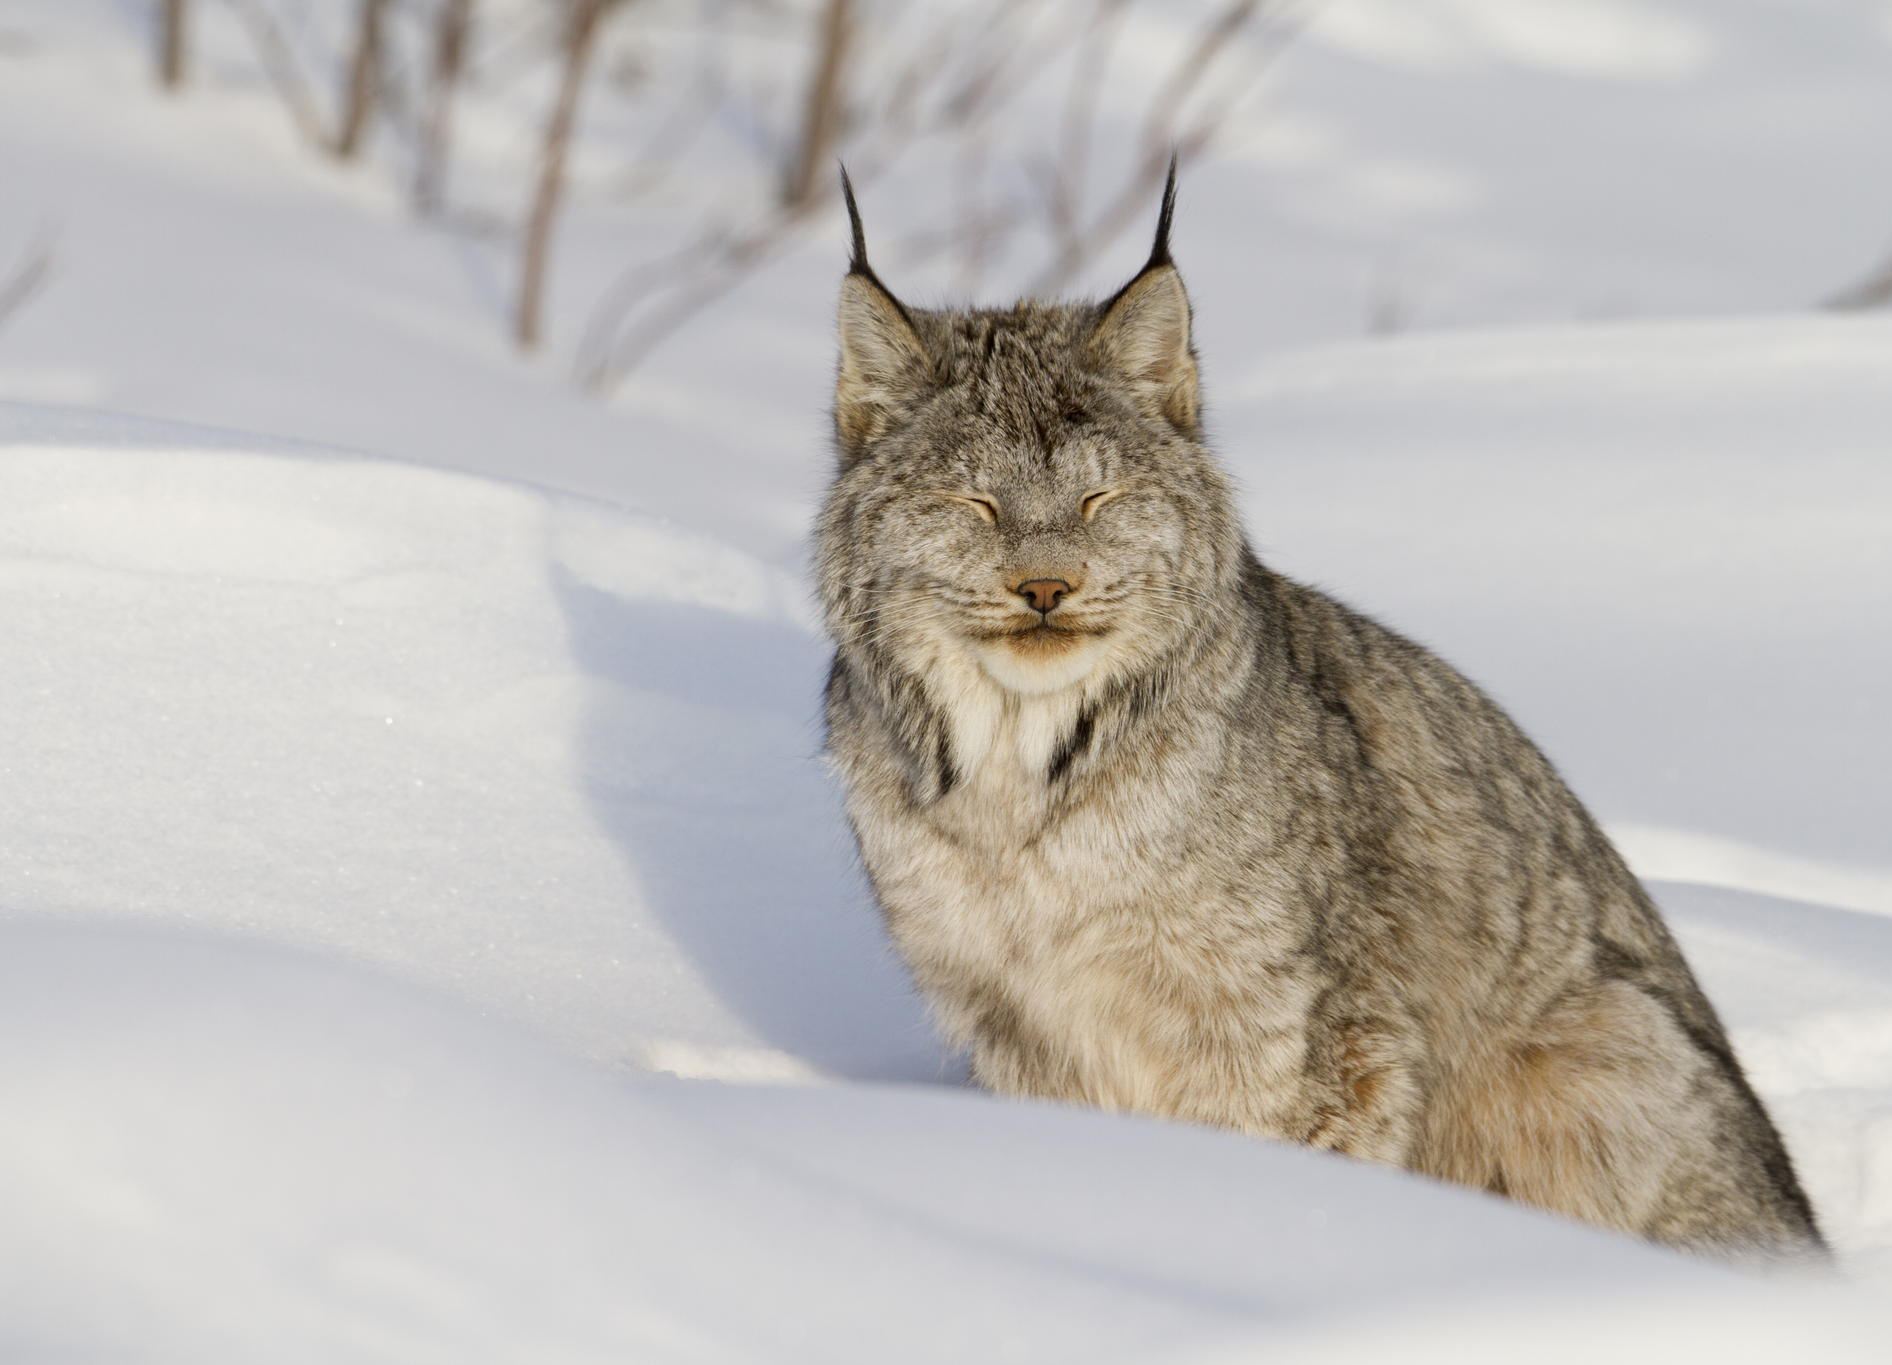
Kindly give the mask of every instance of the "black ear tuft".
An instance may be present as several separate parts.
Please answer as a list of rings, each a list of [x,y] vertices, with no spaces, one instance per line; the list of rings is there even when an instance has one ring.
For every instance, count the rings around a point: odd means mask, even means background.
[[[1174,269],[1174,263],[1170,253],[1169,238],[1173,217],[1177,190],[1177,154],[1172,151],[1154,240],[1150,254],[1145,263],[1127,283],[1102,304],[1099,316],[1107,314],[1128,294],[1132,287],[1154,271],[1165,268]]]
[[[1198,374],[1191,340],[1192,312],[1183,283],[1170,254],[1169,239],[1176,197],[1177,157],[1171,154],[1155,237],[1149,257],[1135,276],[1098,308],[1088,350],[1093,361],[1132,386],[1150,414],[1159,415],[1184,433],[1196,434],[1199,420]]]
[[[851,181],[844,164],[840,164],[839,171],[842,190],[851,225],[851,255],[848,273],[863,275],[873,279],[874,274],[867,258],[863,224]]]
[[[1173,265],[1169,244],[1169,239],[1177,192],[1177,154],[1172,150],[1153,247],[1150,256],[1141,273],[1163,266]]]
[[[851,232],[851,252],[848,275],[861,277],[872,284],[892,305],[909,326],[913,325],[912,317],[905,306],[880,279],[868,261],[863,224],[851,180],[844,165],[837,163],[846,207],[849,215]]]

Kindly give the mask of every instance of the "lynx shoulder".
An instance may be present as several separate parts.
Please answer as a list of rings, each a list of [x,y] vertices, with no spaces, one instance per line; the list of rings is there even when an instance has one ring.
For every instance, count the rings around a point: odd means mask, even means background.
[[[1109,300],[956,311],[908,309],[871,269],[851,188],[853,259],[842,284],[834,418],[839,462],[816,536],[819,588],[835,652],[826,701],[829,746],[846,784],[849,816],[890,933],[944,1030],[970,1050],[976,1079],[991,1090],[1181,1118],[1390,1163],[1678,1246],[1733,1253],[1818,1254],[1821,1236],[1783,1145],[1654,905],[1543,755],[1478,688],[1428,651],[1257,562],[1237,521],[1227,482],[1202,440],[1190,302],[1167,246],[1176,193],[1172,168],[1150,260]]]

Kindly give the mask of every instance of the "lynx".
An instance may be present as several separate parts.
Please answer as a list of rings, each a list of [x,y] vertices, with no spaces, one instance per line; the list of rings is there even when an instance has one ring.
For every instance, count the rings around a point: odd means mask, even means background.
[[[839,465],[816,532],[819,591],[835,652],[825,700],[830,753],[845,783],[849,818],[891,936],[946,1034],[969,1051],[975,1080],[992,1091],[1183,1119],[1387,1163],[1675,1246],[1723,1253],[1821,1256],[1824,1243],[1785,1149],[1653,902],[1549,762],[1498,706],[1433,653],[1257,561],[1238,523],[1227,480],[1204,445],[1189,300],[1168,248],[1176,182],[1172,165],[1148,262],[1103,303],[1023,301],[1009,308],[925,311],[903,305],[869,266],[859,211],[844,173],[853,255],[841,288],[834,421]]]

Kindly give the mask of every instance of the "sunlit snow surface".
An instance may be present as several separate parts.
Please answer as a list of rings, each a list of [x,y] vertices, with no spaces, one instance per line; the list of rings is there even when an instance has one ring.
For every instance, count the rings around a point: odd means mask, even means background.
[[[608,406],[573,393],[564,368],[592,293],[659,224],[581,191],[563,233],[549,360],[529,366],[504,348],[505,248],[464,226],[417,228],[399,202],[399,154],[347,171],[298,149],[222,7],[204,6],[205,73],[185,99],[150,96],[141,6],[40,0],[0,14],[0,270],[43,232],[56,244],[49,285],[0,328],[0,1356],[9,1360],[768,1361],[1152,1360],[1883,1359],[1892,1286],[1892,657],[1892,323],[1823,319],[1618,324],[1340,344],[1389,290],[1419,325],[1803,304],[1866,268],[1892,220],[1892,180],[1863,173],[1892,135],[1892,30],[1868,0],[1349,0],[1282,61],[1261,112],[1188,176],[1176,247],[1197,304],[1211,426],[1261,553],[1442,651],[1513,709],[1650,880],[1783,1129],[1846,1269],[1838,1286],[1764,1286],[1484,1198],[1338,1160],[1171,1126],[992,1100],[965,1089],[885,946],[818,750],[823,649],[811,625],[801,542],[822,483],[839,227],[830,219],[680,336]],[[470,210],[514,211],[494,106],[470,96],[458,194]],[[895,242],[933,213],[926,160],[869,190],[869,222]],[[1124,89],[1180,38],[1143,9]],[[880,261],[919,303],[946,296],[950,270]]]
[[[1740,1350],[1778,1346],[1814,1312],[1837,1360],[1876,1331],[1866,1293],[1722,1286],[1720,1273],[1487,1199],[1323,1156],[1144,1122],[994,1101],[960,1088],[883,945],[819,763],[812,714],[823,657],[794,582],[714,537],[519,486],[142,422],[0,408],[0,752],[6,755],[0,935],[0,1270],[19,1294],[0,1343],[180,1359],[1102,1359],[1263,1348],[1350,1359],[1477,1341],[1499,1359],[1552,1321],[1562,1342],[1714,1329]],[[1703,887],[1657,886],[1787,1132],[1836,1239],[1869,1278],[1892,1237],[1892,917]]]

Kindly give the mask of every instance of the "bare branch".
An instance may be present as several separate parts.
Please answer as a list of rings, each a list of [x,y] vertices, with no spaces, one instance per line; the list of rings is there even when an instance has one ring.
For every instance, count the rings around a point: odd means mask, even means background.
[[[998,225],[1002,221],[984,210],[981,191],[985,178],[991,150],[989,136],[982,130],[962,139],[958,161],[957,221],[951,236],[959,259],[958,288],[968,296],[977,292],[999,234]]]
[[[159,77],[161,85],[168,90],[175,91],[183,86],[186,67],[186,45],[188,10],[186,0],[162,0],[159,16]]]
[[[580,384],[596,394],[608,393],[663,343],[702,311],[792,244],[799,229],[824,212],[819,198],[805,206],[777,208],[771,216],[738,238],[718,241],[712,255],[695,242],[662,258],[641,264],[620,279],[588,330],[575,373]],[[924,259],[950,249],[960,240],[961,229],[995,237],[1010,215],[997,211],[952,230],[916,235],[893,245],[904,259]],[[850,175],[858,186],[869,183],[884,168],[871,161],[849,158]]]
[[[20,311],[44,288],[51,276],[54,259],[53,234],[46,230],[29,246],[9,274],[0,278],[0,326],[4,324]]]
[[[1823,305],[1826,309],[1838,311],[1863,311],[1892,306],[1892,257],[1891,255],[1862,280],[1828,299]]]
[[[359,0],[357,34],[350,65],[348,82],[340,121],[332,148],[334,155],[341,160],[353,159],[358,154],[375,107],[380,81],[385,16],[389,0]]]
[[[571,0],[560,85],[542,144],[537,183],[523,238],[520,287],[515,324],[515,339],[522,350],[538,346],[543,329],[544,286],[549,264],[552,230],[562,195],[570,140],[606,0]]]
[[[868,140],[850,151],[848,161],[857,184],[865,184],[923,136],[942,130],[967,139],[1021,90],[1025,74],[1051,60],[1058,44],[1077,31],[1072,25],[1030,42],[1014,41],[1018,16],[1045,0],[995,0],[976,26],[975,40],[953,41],[960,16],[926,26],[908,61],[890,60],[876,64],[891,76],[865,103]],[[576,365],[581,382],[600,392],[611,387],[695,313],[729,291],[782,248],[824,202],[817,173],[811,191],[797,203],[781,199],[771,211],[742,228],[698,232],[691,246],[667,258],[666,269],[632,268],[616,281],[595,311]],[[972,215],[950,239],[978,252],[980,260],[1010,221],[1003,217]]]
[[[852,0],[824,0],[814,68],[806,89],[802,127],[784,185],[781,199],[788,205],[804,204],[816,194],[841,125],[844,76],[853,28]]]
[[[292,47],[273,16],[256,0],[230,0],[231,5],[249,30],[266,76],[288,108],[298,130],[313,146],[325,146],[328,142],[320,109],[301,71]]]
[[[1146,110],[1135,168],[1116,193],[1085,227],[1065,237],[1051,264],[1030,284],[1031,293],[1049,294],[1067,288],[1084,262],[1111,242],[1140,217],[1163,178],[1172,153],[1187,159],[1205,148],[1260,75],[1287,46],[1286,36],[1265,52],[1260,64],[1245,71],[1246,84],[1236,86],[1184,128],[1178,122],[1191,97],[1209,85],[1209,71],[1230,43],[1262,10],[1261,0],[1234,0],[1203,32],[1188,52],[1178,61]]]
[[[1056,139],[1060,166],[1045,178],[1051,187],[1040,209],[1050,221],[1056,256],[1033,289],[1045,293],[1064,286],[1082,263],[1145,213],[1173,149],[1187,156],[1203,148],[1255,86],[1253,65],[1216,80],[1241,34],[1265,11],[1285,8],[1295,0],[1233,0],[1216,12],[1162,79],[1144,112],[1130,175],[1087,220],[1084,183],[1104,77],[1128,0],[1103,0],[1046,11],[1041,0],[996,0],[973,16],[957,10],[944,22],[924,22],[909,54],[879,57],[862,69],[882,73],[881,83],[860,102],[862,138],[849,148],[848,164],[861,185],[927,137],[948,137],[954,149],[958,203],[948,225],[911,243],[917,249],[955,252],[961,284],[974,289],[999,242],[1031,218],[1018,204],[989,204],[983,192],[995,119],[1071,44],[1078,47]],[[666,338],[786,247],[822,199],[806,177],[807,137],[794,161],[796,181],[771,210],[741,227],[704,226],[678,251],[628,269],[601,298],[586,331],[575,368],[582,383],[597,391],[610,389]],[[808,108],[811,122],[822,105],[834,110],[826,26],[817,37]]]
[[[588,329],[576,368],[579,382],[595,393],[606,393],[659,345],[705,306],[724,295],[773,256],[788,241],[793,227],[819,205],[818,199],[799,205],[779,205],[767,218],[737,239],[698,239],[672,255],[634,268],[616,282]],[[636,318],[635,325],[625,327],[627,318]]]
[[[427,217],[438,213],[443,206],[454,100],[465,66],[470,43],[473,9],[471,0],[442,0],[435,24],[429,85],[417,151],[413,198],[416,211]]]
[[[711,127],[724,93],[707,78],[702,78],[663,116],[654,122],[650,132],[629,159],[629,168],[617,180],[618,191],[629,196],[647,193],[661,186],[696,139]]]
[[[1152,100],[1144,121],[1143,138],[1146,143],[1161,141],[1165,131],[1173,127],[1182,106],[1193,92],[1201,87],[1204,78],[1219,54],[1256,16],[1262,0],[1235,0],[1200,34],[1195,45],[1175,66],[1166,85]]]
[[[1091,133],[1095,120],[1099,92],[1120,28],[1128,0],[1098,0],[1095,19],[1080,50],[1067,94],[1056,155],[1047,177],[1050,188],[1048,209],[1054,234],[1062,251],[1075,246],[1085,192]]]

